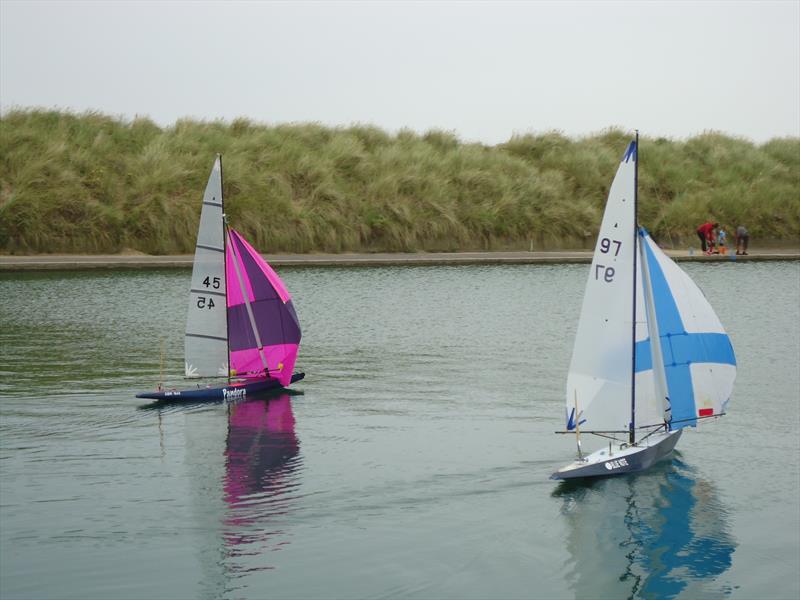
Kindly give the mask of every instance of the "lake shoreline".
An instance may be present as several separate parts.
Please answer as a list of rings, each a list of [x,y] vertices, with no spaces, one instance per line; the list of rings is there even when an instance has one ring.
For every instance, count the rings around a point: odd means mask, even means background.
[[[413,253],[271,254],[263,254],[264,258],[274,267],[322,267],[456,265],[505,264],[579,264],[591,262],[593,252],[586,250],[576,251]],[[193,264],[193,255],[153,255],[137,254],[89,255],[41,254],[37,255],[0,255],[0,271],[8,272],[31,271],[58,271],[116,269],[188,268]],[[687,250],[666,250],[666,254],[679,261],[710,262],[733,261],[769,261],[800,260],[800,249],[754,249],[746,256],[690,254]]]

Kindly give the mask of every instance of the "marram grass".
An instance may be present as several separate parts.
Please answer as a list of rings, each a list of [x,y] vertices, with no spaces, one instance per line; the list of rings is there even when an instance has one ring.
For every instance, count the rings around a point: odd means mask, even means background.
[[[629,134],[615,129],[578,140],[557,133],[517,136],[498,146],[464,143],[451,133],[433,130],[421,136],[405,129],[394,136],[369,125],[333,129],[316,124],[267,126],[240,119],[230,123],[181,120],[171,127],[161,128],[148,119],[122,120],[95,113],[19,110],[0,117],[0,253],[112,253],[127,249],[153,254],[192,252],[203,191],[215,153],[223,153],[225,206],[231,222],[262,252],[441,251],[590,248],[599,226],[606,195]],[[685,141],[642,138],[640,156],[640,220],[665,246],[693,244],[697,225],[712,218],[732,231],[739,223],[748,226],[754,243],[793,244],[800,242],[800,138],[775,139],[763,145],[708,132]]]

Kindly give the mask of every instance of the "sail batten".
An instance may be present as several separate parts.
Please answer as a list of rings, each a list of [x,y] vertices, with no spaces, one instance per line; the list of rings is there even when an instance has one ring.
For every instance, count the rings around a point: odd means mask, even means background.
[[[225,251],[223,248],[219,247],[220,248],[201,244],[197,244],[195,248],[199,248],[216,252],[224,253]],[[220,205],[212,205],[215,206],[222,206]]]
[[[185,335],[186,337],[201,338],[224,341],[227,342],[227,338],[223,337],[192,333],[187,332]]]
[[[193,293],[200,294],[217,296],[221,297],[225,297],[227,295],[223,292],[219,292],[207,290],[199,289],[191,289],[190,292]]]

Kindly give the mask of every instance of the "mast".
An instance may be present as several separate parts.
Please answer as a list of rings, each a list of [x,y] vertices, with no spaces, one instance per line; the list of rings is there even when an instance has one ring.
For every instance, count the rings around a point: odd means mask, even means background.
[[[227,220],[224,204],[223,181],[222,156],[218,152],[217,156],[220,164],[220,200],[222,213],[223,243],[223,257],[227,256],[228,235]],[[228,297],[227,292],[228,288],[227,275],[227,270],[225,267],[225,303],[226,325],[226,334],[227,358],[226,377],[230,384],[231,365],[230,356],[230,342],[229,333],[230,329],[228,309]],[[225,258],[222,259],[225,263]]]
[[[631,380],[631,414],[629,434],[629,442],[632,446],[635,442],[635,384],[636,362],[635,354],[636,348],[636,302],[637,280],[637,259],[638,215],[638,166],[639,162],[638,151],[638,144],[639,136],[637,128],[635,139],[635,149],[634,154],[635,158],[634,173],[634,197],[633,201],[634,205],[633,250],[632,323],[631,345],[632,353]]]

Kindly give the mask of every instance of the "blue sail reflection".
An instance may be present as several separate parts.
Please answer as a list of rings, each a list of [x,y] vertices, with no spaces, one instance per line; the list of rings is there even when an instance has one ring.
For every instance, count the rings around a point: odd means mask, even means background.
[[[229,559],[235,559],[230,566],[234,571],[251,571],[269,568],[257,557],[267,550],[275,550],[288,542],[288,535],[281,525],[291,510],[301,462],[299,456],[299,443],[295,433],[295,422],[289,394],[284,393],[267,399],[253,400],[229,405],[228,432],[225,453],[225,473],[223,485],[223,496],[228,510],[223,522],[223,536]]]
[[[736,544],[729,532],[728,514],[712,484],[696,475],[695,469],[680,460],[677,451],[673,460],[655,466],[644,474],[600,480],[587,485],[561,485],[553,494],[564,499],[562,513],[566,519],[570,532],[567,544],[571,555],[570,584],[578,596],[605,596],[639,598],[674,598],[680,595],[706,595],[710,592],[725,594],[731,591],[719,578],[730,568]]]

